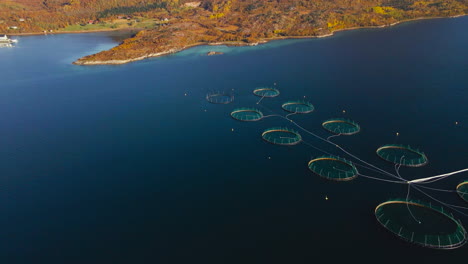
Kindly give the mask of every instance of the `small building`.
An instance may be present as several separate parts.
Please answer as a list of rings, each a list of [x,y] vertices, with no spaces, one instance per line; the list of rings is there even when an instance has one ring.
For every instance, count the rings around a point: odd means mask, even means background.
[[[195,1],[193,2],[188,2],[184,4],[184,6],[189,7],[195,8],[200,6],[201,5],[201,1]]]
[[[24,22],[26,20],[24,18],[20,18],[19,21],[20,22]]]
[[[11,26],[8,28],[16,30],[17,29],[19,28],[16,26]]]

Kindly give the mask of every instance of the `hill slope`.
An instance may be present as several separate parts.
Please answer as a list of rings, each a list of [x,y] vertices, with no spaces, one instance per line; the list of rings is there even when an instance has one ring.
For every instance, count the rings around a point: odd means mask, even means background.
[[[124,21],[126,27],[145,27],[137,35],[125,41],[111,50],[85,57],[77,61],[78,64],[107,63],[122,63],[151,56],[156,56],[180,50],[193,45],[225,42],[237,45],[244,45],[264,41],[272,38],[291,37],[309,37],[326,35],[338,30],[357,27],[382,26],[417,18],[442,17],[461,15],[468,13],[468,0],[429,0],[425,1],[405,0],[233,0],[119,0],[18,0],[0,2],[0,30],[6,33],[23,32],[36,32],[69,29],[76,26],[83,29],[109,29],[120,27],[118,21]],[[100,25],[92,27],[85,25],[91,23]],[[10,29],[15,25],[18,29]]]

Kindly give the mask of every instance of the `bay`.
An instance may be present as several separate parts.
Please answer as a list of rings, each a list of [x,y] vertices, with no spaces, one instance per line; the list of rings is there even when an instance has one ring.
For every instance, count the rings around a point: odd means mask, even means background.
[[[389,199],[406,197],[406,187],[362,178],[346,183],[328,182],[306,169],[310,158],[322,155],[317,149],[346,157],[342,152],[301,131],[305,144],[285,147],[268,144],[259,136],[264,129],[275,126],[292,126],[289,122],[273,117],[251,123],[236,122],[228,115],[236,107],[257,107],[267,114],[285,114],[280,105],[289,100],[306,99],[314,104],[316,111],[307,115],[295,115],[292,119],[322,137],[330,136],[321,126],[322,121],[334,117],[352,118],[362,126],[362,132],[352,136],[334,138],[335,142],[365,160],[388,171],[393,171],[393,165],[381,160],[374,152],[380,145],[391,143],[409,144],[424,150],[430,163],[422,168],[401,168],[401,175],[409,180],[467,168],[468,103],[468,17],[450,19],[422,20],[387,28],[346,31],[324,39],[281,40],[254,47],[222,47],[200,46],[169,56],[116,66],[78,66],[70,64],[79,57],[115,46],[117,42],[110,33],[97,33],[19,37],[18,47],[0,50],[0,162],[0,260],[5,263],[310,263],[325,259],[331,262],[359,260],[365,263],[382,259],[394,261],[456,262],[468,257],[467,246],[451,251],[428,250],[401,241],[383,229],[375,219],[374,207]],[[211,91],[233,91],[236,101],[227,105],[212,105],[204,97]],[[281,92],[280,97],[263,99],[259,106],[253,88],[275,84]],[[429,192],[433,197],[463,207],[463,201],[453,193]],[[468,176],[464,174],[447,179],[430,187],[452,189]],[[428,197],[413,191],[410,198],[431,201]],[[205,56],[211,50],[225,52],[217,56]],[[468,218],[454,212],[467,226]],[[382,177],[374,172],[362,170],[367,174]]]

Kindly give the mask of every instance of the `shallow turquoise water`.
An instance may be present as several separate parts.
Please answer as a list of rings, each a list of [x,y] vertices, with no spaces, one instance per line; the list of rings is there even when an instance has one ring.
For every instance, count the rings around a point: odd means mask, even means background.
[[[402,177],[413,178],[429,176],[467,167],[468,97],[468,17],[461,18],[418,21],[390,28],[349,31],[324,39],[274,41],[257,47],[196,47],[175,55],[118,66],[75,66],[70,63],[81,56],[113,46],[115,42],[106,33],[21,37],[18,48],[0,50],[0,210],[0,260],[5,263],[309,263],[325,258],[333,262],[357,259],[368,262],[383,258],[390,260],[459,261],[468,257],[467,247],[450,252],[427,250],[409,245],[395,238],[380,227],[373,214],[374,207],[387,199],[404,197],[406,187],[373,181],[362,178],[346,183],[331,183],[311,173],[306,167],[309,159],[323,154],[315,147],[340,156],[339,151],[304,133],[302,138],[314,148],[304,144],[290,147],[274,146],[263,141],[260,135],[265,128],[292,125],[274,117],[253,123],[237,122],[228,116],[235,107],[261,107],[265,115],[284,113],[280,104],[290,100],[308,99],[316,108],[312,114],[293,117],[298,123],[324,137],[330,136],[320,125],[324,120],[334,117],[351,118],[361,125],[360,134],[333,139],[357,155],[389,171],[394,168],[374,154],[379,146],[390,143],[410,144],[425,151],[430,163],[423,168],[401,168]],[[204,95],[213,90],[233,91],[237,97],[233,104],[215,105],[207,103]],[[255,104],[259,99],[251,93],[255,87],[273,85],[282,91],[280,96],[262,100],[262,107]],[[432,186],[452,189],[468,175],[464,174]],[[459,205],[464,205],[457,195],[431,192],[437,198]],[[204,56],[210,50],[226,52],[219,56]],[[412,198],[429,199],[414,192]],[[456,215],[468,224],[468,218]]]

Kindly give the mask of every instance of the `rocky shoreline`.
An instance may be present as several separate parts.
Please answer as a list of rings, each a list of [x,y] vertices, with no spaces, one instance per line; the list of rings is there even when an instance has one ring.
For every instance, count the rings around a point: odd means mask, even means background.
[[[151,53],[146,55],[128,59],[122,60],[98,60],[92,61],[84,59],[85,57],[79,59],[71,64],[89,66],[94,65],[119,65],[151,58],[159,57],[168,55],[172,54],[194,47],[203,45],[216,46],[222,45],[231,46],[256,46],[260,44],[266,43],[269,41],[260,41],[255,43],[233,42],[228,42],[206,43],[198,43],[191,45],[186,46],[178,49],[169,49],[169,50],[156,53]],[[212,54],[207,54],[208,56],[225,54],[221,52],[215,52]]]
[[[78,65],[116,65],[125,64],[131,62],[138,61],[154,57],[158,57],[167,55],[175,53],[180,51],[183,49],[177,50],[179,49],[173,49],[166,51],[157,53],[153,53],[138,57],[130,59],[122,60],[111,60],[101,61],[97,60],[95,61],[91,61],[79,59],[77,61],[73,62],[73,64]]]
[[[322,38],[332,36],[337,32],[353,30],[358,29],[381,28],[393,26],[403,23],[408,22],[420,20],[430,19],[449,18],[454,18],[459,17],[466,16],[466,14],[462,15],[458,15],[449,17],[424,17],[412,19],[404,20],[390,24],[385,25],[362,27],[345,28],[345,29],[336,30],[330,33],[316,36],[291,36],[279,37],[264,39],[254,43],[238,42],[226,42],[204,43],[198,43],[180,48],[173,48],[163,52],[152,53],[137,57],[123,60],[94,60],[96,61],[85,60],[86,57],[80,58],[72,64],[79,65],[119,65],[142,60],[150,58],[158,57],[168,55],[176,53],[192,47],[204,45],[215,46],[221,45],[232,46],[255,46],[266,43],[273,40],[300,39],[318,38]],[[222,54],[222,53],[213,52],[209,52],[207,56]]]

